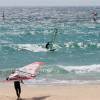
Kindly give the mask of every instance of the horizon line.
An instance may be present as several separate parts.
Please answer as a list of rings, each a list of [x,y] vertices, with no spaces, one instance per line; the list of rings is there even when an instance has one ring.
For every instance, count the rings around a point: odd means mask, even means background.
[[[100,5],[45,5],[37,6],[39,5],[34,6],[30,5],[31,6],[27,5],[21,5],[17,6],[19,5],[14,6],[10,5],[12,6],[0,6],[0,8],[3,7],[100,7]]]

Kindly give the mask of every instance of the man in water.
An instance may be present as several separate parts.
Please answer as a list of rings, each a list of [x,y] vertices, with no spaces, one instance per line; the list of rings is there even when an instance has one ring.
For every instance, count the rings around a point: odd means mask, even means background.
[[[3,12],[2,19],[5,20],[5,15],[3,10]]]
[[[92,13],[93,17],[93,21],[96,22],[97,18],[97,12],[94,12]]]
[[[47,49],[52,49],[53,45],[51,42],[47,42],[46,46],[44,47]]]
[[[47,49],[49,49],[50,42],[47,42],[46,46],[44,47]]]
[[[46,46],[44,47],[47,49],[51,51],[54,51],[56,49],[53,49],[53,44],[55,41],[56,36],[58,32],[58,29],[56,28],[54,28],[54,34],[52,39],[51,42],[47,42]]]

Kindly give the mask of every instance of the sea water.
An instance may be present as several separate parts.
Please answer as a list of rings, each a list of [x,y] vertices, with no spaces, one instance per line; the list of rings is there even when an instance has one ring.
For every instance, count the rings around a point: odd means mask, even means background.
[[[19,68],[29,64],[33,62],[40,61],[45,62],[45,66],[41,69],[39,74],[35,80],[28,81],[31,83],[40,83],[38,84],[47,83],[86,83],[91,82],[89,83],[99,82],[100,78],[100,19],[99,21],[100,13],[100,8],[98,7],[15,7],[17,8],[11,7],[2,7],[4,8],[0,8],[0,60],[0,79],[4,79],[10,74],[13,69]],[[51,41],[54,35],[54,31],[55,27],[58,31],[55,41],[53,45],[56,50],[54,52],[46,50],[45,46],[47,42]],[[92,22],[91,19],[91,15],[93,11],[96,11],[98,14],[97,22]],[[3,20],[2,16],[4,10],[5,19]]]

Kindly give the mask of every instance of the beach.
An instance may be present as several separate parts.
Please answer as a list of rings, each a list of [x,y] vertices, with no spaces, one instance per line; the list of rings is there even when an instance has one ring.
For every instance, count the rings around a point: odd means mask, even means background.
[[[22,85],[22,87],[21,100],[100,100],[100,85],[98,84],[89,84],[73,85],[24,85],[26,84]],[[0,85],[0,100],[17,100],[17,99],[13,85],[14,84],[10,84],[10,86],[7,82],[6,84]]]

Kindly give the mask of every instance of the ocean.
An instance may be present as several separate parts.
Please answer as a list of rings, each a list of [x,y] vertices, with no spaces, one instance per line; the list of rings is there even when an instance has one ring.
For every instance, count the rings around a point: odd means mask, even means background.
[[[37,78],[34,80],[29,81],[29,83],[36,84],[49,84],[62,83],[60,84],[67,83],[71,84],[74,83],[74,84],[81,83],[100,83],[100,7],[2,7],[4,8],[0,8],[0,80],[4,79],[10,74],[13,69],[19,68],[29,64],[33,62],[40,61],[45,62],[45,66],[41,69],[39,74]],[[55,52],[46,50],[45,46],[48,41],[51,41],[54,36],[54,31],[55,27],[58,31],[56,35],[55,41],[53,45],[56,50],[54,51]],[[98,14],[97,22],[92,22],[92,18],[91,15],[95,10]],[[5,16],[4,21],[2,18],[3,10]]]

